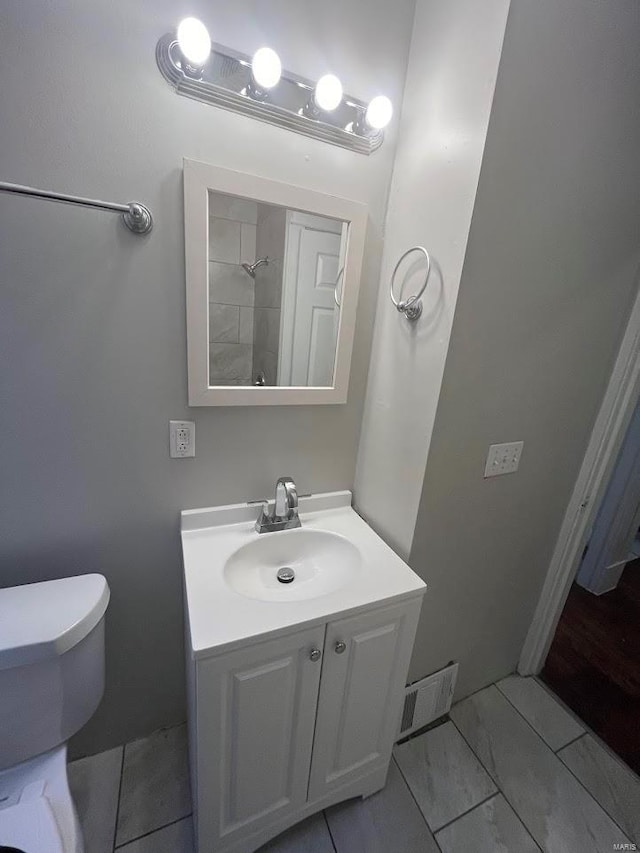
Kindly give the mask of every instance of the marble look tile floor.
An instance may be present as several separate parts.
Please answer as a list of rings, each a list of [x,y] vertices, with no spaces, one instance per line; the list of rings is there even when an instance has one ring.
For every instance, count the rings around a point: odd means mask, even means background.
[[[435,831],[497,793],[497,787],[461,736],[452,722],[446,722],[420,736],[409,740],[395,749],[395,758],[430,828]]]
[[[303,821],[264,846],[259,853],[510,853],[585,853],[640,847],[640,779],[592,735],[536,680],[512,676],[457,703],[447,721],[395,747],[386,787],[372,797],[344,802]],[[195,853],[187,766],[185,726],[177,726],[115,749],[70,764],[70,781],[86,840],[87,853]]]

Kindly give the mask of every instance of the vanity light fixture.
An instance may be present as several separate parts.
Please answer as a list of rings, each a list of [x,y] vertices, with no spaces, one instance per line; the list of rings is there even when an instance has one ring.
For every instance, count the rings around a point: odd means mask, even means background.
[[[365,115],[365,121],[368,126],[375,130],[381,130],[389,124],[393,114],[393,109],[391,101],[386,96],[380,95],[372,99],[367,108]]]
[[[343,96],[343,89],[340,81],[334,74],[326,74],[319,79],[309,99],[300,112],[302,115],[315,120],[323,120],[323,114],[330,113],[337,109],[342,102]]]
[[[320,78],[315,88],[313,98],[315,106],[320,110],[330,112],[336,109],[341,103],[343,96],[343,88],[339,79],[334,74],[327,74]]]
[[[268,47],[261,47],[253,56],[251,64],[252,80],[248,88],[248,92],[252,97],[256,97],[260,100],[264,100],[270,90],[274,88],[280,80],[282,72],[282,67],[280,59],[277,53],[272,49]],[[255,86],[251,85],[255,82]]]
[[[203,68],[211,53],[211,41],[208,31],[202,22],[195,18],[190,17],[182,20],[177,29],[177,44],[183,59],[181,65],[182,69],[187,76],[198,78],[202,75]]]
[[[333,74],[325,74],[316,83],[283,69],[277,53],[271,47],[260,47],[252,56],[212,43],[205,25],[196,18],[187,18],[180,23],[176,32],[162,37],[156,46],[156,60],[162,75],[181,95],[252,117],[256,119],[361,153],[370,154],[383,143],[383,128],[390,122],[393,110],[389,98],[378,96],[368,103],[344,94],[340,80]]]
[[[387,126],[391,119],[393,114],[393,108],[390,100],[386,96],[380,95],[373,98],[362,113],[358,117],[353,125],[349,126],[348,129],[356,133],[371,137],[375,137],[381,133],[383,128]]]

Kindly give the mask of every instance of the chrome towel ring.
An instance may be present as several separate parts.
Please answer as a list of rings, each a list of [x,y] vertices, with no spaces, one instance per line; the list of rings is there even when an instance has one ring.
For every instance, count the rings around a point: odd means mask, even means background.
[[[431,263],[430,256],[426,248],[420,246],[416,246],[409,249],[401,256],[396,265],[392,274],[390,288],[390,294],[391,300],[398,312],[403,313],[408,321],[414,322],[418,320],[422,313],[423,308],[421,298],[427,286],[431,267]],[[419,252],[423,253],[427,261],[427,267],[424,282],[421,288],[417,294],[405,300],[396,300],[394,293],[394,288],[395,280],[398,270],[404,259],[414,252]]]

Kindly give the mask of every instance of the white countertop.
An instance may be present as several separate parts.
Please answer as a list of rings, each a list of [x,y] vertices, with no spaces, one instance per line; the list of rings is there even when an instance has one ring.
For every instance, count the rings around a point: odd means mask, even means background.
[[[238,548],[264,536],[287,537],[288,531],[258,534],[253,527],[261,506],[242,504],[186,511],[181,514],[181,532],[184,566],[185,604],[193,658],[205,657],[254,642],[257,636],[284,634],[301,627],[320,623],[365,608],[424,594],[427,586],[360,517],[351,507],[351,492],[345,491],[300,498],[299,508],[302,528],[328,531],[346,537],[359,549],[362,556],[362,569],[354,579],[339,589],[316,598],[278,602],[248,598],[234,591],[224,580],[224,566],[229,558]]]

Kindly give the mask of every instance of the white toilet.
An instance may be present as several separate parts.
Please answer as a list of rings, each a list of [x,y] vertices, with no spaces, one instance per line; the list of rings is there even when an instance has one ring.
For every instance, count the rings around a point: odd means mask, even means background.
[[[96,573],[0,590],[0,847],[14,848],[25,853],[84,853],[83,840],[67,782],[66,741],[90,719],[100,702],[104,688],[104,615],[110,598],[106,579]]]

